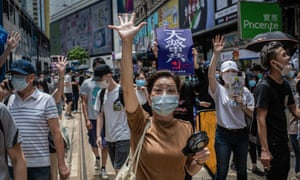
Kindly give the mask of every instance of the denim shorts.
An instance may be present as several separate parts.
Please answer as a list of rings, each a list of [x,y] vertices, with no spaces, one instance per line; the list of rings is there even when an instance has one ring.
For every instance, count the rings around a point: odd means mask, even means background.
[[[30,180],[50,180],[50,166],[46,167],[28,167],[27,170],[27,179]],[[14,172],[12,167],[9,167],[9,173],[10,179],[14,179],[13,175],[13,171]]]
[[[130,140],[123,140],[121,141],[111,142],[107,142],[108,148],[108,150],[112,164],[115,170],[116,169],[120,169],[125,162],[129,154],[130,150]]]
[[[88,137],[88,141],[91,146],[96,148],[97,147],[98,147],[96,143],[97,139],[96,128],[97,130],[97,120],[94,120],[90,119],[90,120],[92,124],[92,129],[88,129],[88,133],[87,134],[89,138]],[[102,146],[104,147],[108,146],[106,145],[105,136],[105,129],[103,128],[101,135],[102,142]]]
[[[62,103],[58,103],[56,104],[57,110],[59,115],[62,115],[62,110],[63,112],[62,107]]]

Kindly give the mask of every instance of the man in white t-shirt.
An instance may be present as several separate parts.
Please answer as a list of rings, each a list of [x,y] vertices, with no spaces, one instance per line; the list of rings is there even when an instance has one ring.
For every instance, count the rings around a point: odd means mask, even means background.
[[[130,148],[130,131],[128,126],[126,113],[120,95],[123,95],[120,92],[120,85],[113,80],[112,76],[112,72],[111,68],[107,65],[100,64],[95,70],[94,73],[94,79],[103,89],[99,91],[96,100],[95,106],[95,110],[99,112],[97,119],[97,143],[100,148],[102,148],[102,142],[101,135],[103,124],[105,129],[105,138],[108,148],[108,150],[112,164],[116,172],[120,169],[126,160],[129,154]],[[105,115],[105,120],[103,119]]]

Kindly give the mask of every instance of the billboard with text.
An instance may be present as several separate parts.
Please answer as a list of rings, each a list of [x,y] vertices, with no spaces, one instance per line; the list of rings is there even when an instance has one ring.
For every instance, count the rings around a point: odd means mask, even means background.
[[[50,27],[51,31],[50,40],[51,38],[51,54],[59,54],[66,55],[72,49],[77,46],[79,46],[89,52],[90,56],[92,56],[111,53],[112,49],[112,31],[106,27],[111,24],[112,24],[111,19],[111,0],[104,0],[102,1],[82,9],[55,22],[51,23]]]

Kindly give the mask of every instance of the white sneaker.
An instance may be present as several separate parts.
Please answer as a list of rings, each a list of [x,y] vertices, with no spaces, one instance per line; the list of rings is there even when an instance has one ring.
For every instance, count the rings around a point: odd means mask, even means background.
[[[100,174],[101,179],[109,179],[109,178],[105,169],[103,168],[102,167]]]
[[[100,168],[100,160],[96,159],[95,162],[94,168],[95,170],[99,170]]]

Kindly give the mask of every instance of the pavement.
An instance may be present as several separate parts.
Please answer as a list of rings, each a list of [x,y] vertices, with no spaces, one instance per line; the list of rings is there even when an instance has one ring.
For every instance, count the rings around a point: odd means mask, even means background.
[[[86,129],[81,112],[76,112],[78,113],[73,113],[74,118],[69,119],[63,118],[62,125],[66,127],[69,135],[71,145],[70,149],[66,155],[66,160],[70,168],[71,172],[69,179],[72,180],[97,180],[101,179],[99,173],[100,175],[100,171],[94,170],[94,163],[95,159],[89,144],[88,143],[88,138]],[[195,175],[192,180],[210,180],[212,179],[204,167]],[[265,178],[256,175],[252,173],[251,168],[251,163],[249,155],[248,158],[248,180],[264,180]],[[106,168],[110,180],[113,180],[115,176],[115,172],[108,157]],[[296,180],[294,171],[295,163],[294,165],[295,159],[293,155],[291,155],[291,168],[288,180]],[[227,180],[236,180],[236,171],[230,169],[228,173]],[[261,163],[258,163],[258,168],[262,169]]]

